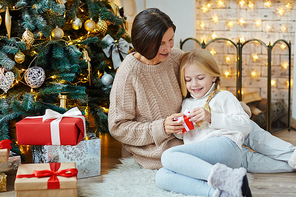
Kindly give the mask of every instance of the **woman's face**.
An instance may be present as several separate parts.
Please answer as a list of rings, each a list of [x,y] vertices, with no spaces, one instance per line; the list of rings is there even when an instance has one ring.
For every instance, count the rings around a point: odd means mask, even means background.
[[[172,27],[170,27],[165,33],[163,36],[161,43],[161,44],[158,51],[156,56],[150,61],[152,61],[156,63],[162,62],[166,60],[168,58],[170,51],[171,53],[171,48],[173,48],[174,44],[174,31]]]

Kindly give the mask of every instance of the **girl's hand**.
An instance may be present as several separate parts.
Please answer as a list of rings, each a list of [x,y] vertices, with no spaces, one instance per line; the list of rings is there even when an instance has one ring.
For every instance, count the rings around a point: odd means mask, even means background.
[[[175,118],[180,117],[184,115],[183,113],[177,113],[179,114],[174,114],[168,117],[164,120],[164,130],[167,134],[171,134],[174,133],[178,134],[182,133],[182,130],[184,126],[183,125],[184,122],[183,121],[177,122],[175,119]]]
[[[197,123],[203,121],[207,121],[205,122],[211,123],[211,113],[206,110],[202,107],[197,107],[199,108],[195,108],[190,112],[188,116],[192,122]]]

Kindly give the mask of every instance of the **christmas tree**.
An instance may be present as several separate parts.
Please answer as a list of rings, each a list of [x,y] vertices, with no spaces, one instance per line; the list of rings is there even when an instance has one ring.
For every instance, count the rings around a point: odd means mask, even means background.
[[[43,115],[46,109],[51,109],[64,114],[71,106],[77,106],[87,116],[91,114],[96,126],[97,130],[103,133],[108,133],[107,124],[107,116],[109,101],[109,93],[116,70],[120,62],[128,52],[130,39],[125,29],[123,11],[113,3],[103,0],[0,0],[0,110],[0,140],[7,139],[14,140],[13,151],[19,153],[16,141],[11,132],[16,121],[28,116]]]

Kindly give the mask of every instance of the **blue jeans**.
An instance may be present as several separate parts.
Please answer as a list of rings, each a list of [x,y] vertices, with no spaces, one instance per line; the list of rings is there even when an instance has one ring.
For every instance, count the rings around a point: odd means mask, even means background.
[[[211,138],[198,142],[173,147],[165,151],[162,155],[161,160],[164,167],[158,170],[156,174],[156,183],[159,188],[166,190],[189,195],[212,196],[215,190],[206,183],[214,164],[221,163],[233,168],[241,168],[242,156],[241,150],[231,139],[221,136]]]
[[[243,158],[242,167],[246,168],[249,172],[256,173],[269,173],[288,172],[292,172],[295,170],[289,166],[287,162],[290,159],[293,152],[296,148],[295,146],[274,136],[268,132],[261,128],[254,122],[252,120],[252,129],[250,134],[245,138],[244,145],[250,148],[256,152],[250,152],[248,148],[243,148]]]

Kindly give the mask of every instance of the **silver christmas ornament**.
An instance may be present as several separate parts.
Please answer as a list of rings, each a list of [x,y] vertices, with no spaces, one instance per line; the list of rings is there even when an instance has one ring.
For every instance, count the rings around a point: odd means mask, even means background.
[[[101,80],[103,84],[107,86],[108,85],[112,85],[113,81],[113,79],[112,75],[108,74],[105,73],[102,77]]]
[[[25,80],[28,86],[32,88],[39,88],[43,83],[45,79],[45,72],[41,67],[35,66],[34,67],[28,68],[24,75]]]
[[[4,74],[4,70],[3,73],[1,69],[0,74],[0,89],[2,89],[6,94],[7,92],[11,87],[15,79],[14,74],[13,72],[9,71]]]

